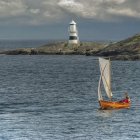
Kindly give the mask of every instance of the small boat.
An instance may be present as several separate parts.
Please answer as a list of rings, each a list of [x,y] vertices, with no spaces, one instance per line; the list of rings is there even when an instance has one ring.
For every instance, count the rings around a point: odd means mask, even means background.
[[[127,97],[128,98],[120,101],[113,101],[112,99],[113,93],[112,95],[111,82],[111,64],[110,59],[107,59],[99,57],[99,65],[101,74],[100,77],[98,85],[98,97],[100,108],[101,109],[119,109],[130,108],[131,103],[130,101],[130,97],[129,99],[127,95]],[[108,100],[104,100],[101,92],[101,85],[102,83],[105,90],[106,94],[108,98]]]

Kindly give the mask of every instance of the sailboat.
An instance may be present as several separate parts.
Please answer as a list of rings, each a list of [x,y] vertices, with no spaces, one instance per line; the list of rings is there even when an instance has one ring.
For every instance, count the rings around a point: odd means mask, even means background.
[[[98,85],[98,97],[100,108],[101,109],[117,109],[130,108],[131,102],[130,104],[130,99],[128,102],[116,101],[112,101],[112,95],[113,97],[111,86],[111,64],[110,59],[107,59],[99,57],[99,65],[101,74],[100,77]],[[108,98],[108,100],[104,100],[101,92],[101,85],[102,83],[105,90],[106,94]]]

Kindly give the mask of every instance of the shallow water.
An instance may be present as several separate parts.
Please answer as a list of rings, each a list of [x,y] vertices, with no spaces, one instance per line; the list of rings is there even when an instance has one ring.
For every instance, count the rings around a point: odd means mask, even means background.
[[[99,77],[99,70],[98,61],[95,57],[77,56],[28,56],[4,56],[0,56],[0,109],[0,131],[1,129],[0,138],[2,140],[119,140],[140,140],[140,113],[139,109],[140,97],[139,95],[140,91],[140,73],[139,75],[140,67],[140,61],[112,61],[112,82],[114,97],[118,99],[122,98],[125,91],[128,91],[132,104],[131,108],[129,109],[110,111],[104,111],[98,110],[99,106],[98,104],[97,89]]]

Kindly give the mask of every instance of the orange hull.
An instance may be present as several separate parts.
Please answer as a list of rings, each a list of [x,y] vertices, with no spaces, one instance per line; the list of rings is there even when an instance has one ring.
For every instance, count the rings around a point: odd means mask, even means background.
[[[121,109],[130,108],[130,105],[132,104],[128,103],[124,103],[112,101],[108,101],[100,100],[99,102],[101,109]]]

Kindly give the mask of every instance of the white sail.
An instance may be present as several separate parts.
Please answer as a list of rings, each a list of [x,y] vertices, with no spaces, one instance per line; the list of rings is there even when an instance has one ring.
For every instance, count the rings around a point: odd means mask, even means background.
[[[108,97],[109,98],[111,99],[112,98],[111,83],[111,77],[110,64],[110,60],[107,60],[103,58],[99,58],[100,69],[101,73],[101,79],[102,79],[105,90]]]

